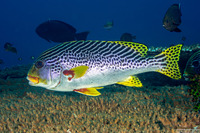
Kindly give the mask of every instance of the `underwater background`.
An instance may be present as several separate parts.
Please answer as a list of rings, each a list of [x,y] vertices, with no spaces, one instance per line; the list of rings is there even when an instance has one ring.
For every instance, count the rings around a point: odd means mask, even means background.
[[[101,90],[101,96],[95,97],[91,97],[71,92],[59,92],[49,91],[43,88],[30,86],[26,78],[28,71],[35,59],[44,51],[58,44],[54,42],[48,42],[37,35],[35,30],[38,25],[49,20],[59,20],[74,26],[78,32],[90,31],[86,40],[119,41],[122,33],[129,33],[137,37],[132,41],[144,44],[153,49],[159,47],[163,48],[182,43],[185,49],[181,54],[179,64],[182,75],[188,60],[192,54],[199,50],[200,12],[199,7],[200,1],[196,0],[191,1],[185,0],[165,0],[167,1],[156,0],[152,1],[144,0],[137,1],[133,0],[103,0],[99,1],[85,0],[45,0],[37,0],[33,1],[21,0],[19,1],[13,0],[0,1],[0,31],[0,59],[4,61],[0,65],[0,132],[63,132],[72,133],[77,132],[96,133],[100,132],[104,133],[117,132],[123,133],[128,132],[179,132],[187,131],[181,129],[187,129],[194,132],[200,132],[200,121],[199,110],[194,110],[195,102],[194,97],[191,93],[191,89],[196,90],[199,86],[199,74],[195,85],[182,78],[181,80],[174,80],[158,73],[145,73],[138,76],[144,85],[140,88],[123,86],[119,85],[110,85]],[[165,29],[162,22],[167,9],[173,4],[180,4],[182,21],[179,27],[182,32],[170,32]],[[4,44],[7,42],[11,43],[17,50],[17,54],[4,50]],[[108,30],[104,28],[105,23],[113,21],[113,26]],[[150,56],[160,53],[160,49],[157,51],[149,51]]]
[[[84,1],[80,0],[71,1],[61,0],[57,1],[51,0],[46,1],[42,0],[29,1],[23,0],[19,1],[11,0],[6,1],[1,1],[0,8],[1,12],[0,13],[1,20],[0,29],[1,29],[0,42],[1,50],[0,48],[1,59],[3,59],[5,63],[0,65],[0,68],[7,66],[19,65],[21,64],[32,63],[31,56],[37,57],[45,50],[55,45],[57,43],[50,43],[39,37],[35,31],[36,27],[41,23],[48,20],[59,20],[72,25],[77,29],[77,32],[90,31],[87,40],[120,40],[121,35],[126,32],[136,35],[136,41],[147,45],[148,47],[153,46],[158,46],[167,47],[173,44],[183,43],[181,39],[184,35],[187,38],[184,44],[189,45],[199,43],[200,20],[199,16],[200,12],[198,9],[199,1],[195,0],[191,2],[186,0],[170,0],[164,1],[156,0],[152,1],[142,0],[138,1],[128,0],[124,1],[116,0],[105,1],[107,0],[97,1],[88,0]],[[164,29],[162,25],[162,21],[166,11],[174,3],[181,4],[182,22],[179,28],[183,31],[181,33],[171,32]],[[15,46],[18,52],[17,56],[13,53],[6,52],[3,48],[3,45],[7,42],[9,42]],[[115,21],[112,30],[105,30],[103,26],[107,21],[111,21]],[[21,61],[17,60],[22,57]]]

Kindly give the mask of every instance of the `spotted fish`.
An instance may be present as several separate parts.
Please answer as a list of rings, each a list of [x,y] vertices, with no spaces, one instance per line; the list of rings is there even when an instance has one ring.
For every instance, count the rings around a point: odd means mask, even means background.
[[[191,56],[188,61],[186,65],[186,68],[185,68],[183,76],[184,76],[185,80],[186,80],[188,81],[193,79],[192,77],[196,76],[194,75],[199,75],[200,73],[200,50],[198,51]]]
[[[97,96],[101,94],[96,90],[102,88],[107,85],[114,84],[119,84],[127,86],[136,87],[142,87],[142,84],[136,74],[153,71],[159,72],[174,79],[180,79],[181,77],[180,71],[178,65],[179,57],[182,44],[178,44],[167,49],[154,57],[146,57],[148,48],[144,45],[139,43],[119,41],[87,41],[74,41],[62,43],[57,45],[42,53],[38,58],[30,69],[27,76],[30,85],[43,87],[50,90],[59,91],[74,91],[83,94],[93,96]]]

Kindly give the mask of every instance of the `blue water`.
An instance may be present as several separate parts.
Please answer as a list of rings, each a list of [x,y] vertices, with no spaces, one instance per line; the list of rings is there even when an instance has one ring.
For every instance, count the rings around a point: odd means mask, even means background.
[[[90,0],[33,0],[35,1],[27,0],[2,0],[0,3],[0,19],[1,17],[0,26],[0,59],[4,59],[4,64],[0,64],[0,68],[17,65],[31,63],[34,61],[30,59],[30,56],[39,56],[40,53],[57,44],[55,43],[50,43],[40,37],[35,33],[35,29],[39,24],[48,20],[60,20],[72,25],[77,29],[77,32],[90,31],[88,38],[90,40],[119,40],[121,35],[125,32],[127,32],[137,36],[135,41],[146,44],[148,46],[169,46],[172,44],[183,43],[181,39],[184,35],[187,39],[184,43],[185,45],[190,45],[199,43],[200,19],[199,15],[200,13],[199,7],[200,1],[196,0],[191,1],[187,0],[152,0],[154,1],[146,0],[102,0],[98,1]],[[167,9],[174,3],[181,3],[182,19],[182,24],[178,27],[183,31],[180,33],[170,32],[162,27],[162,20]],[[6,42],[10,42],[17,48],[18,54],[5,51],[3,47]],[[106,22],[113,20],[115,24],[111,30],[106,30],[102,27]],[[17,60],[21,56],[22,61]]]

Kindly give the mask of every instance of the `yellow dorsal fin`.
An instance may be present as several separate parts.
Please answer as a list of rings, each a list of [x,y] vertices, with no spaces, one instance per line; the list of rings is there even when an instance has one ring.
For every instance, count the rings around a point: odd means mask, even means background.
[[[166,64],[163,68],[158,70],[158,72],[159,72],[173,79],[181,79],[181,75],[178,64],[179,59],[182,46],[182,44],[179,44],[175,46],[172,46],[164,51],[160,54],[154,57],[159,57],[160,55],[160,57],[164,56],[163,59],[165,60]]]
[[[146,45],[134,42],[120,41],[106,41],[109,43],[114,43],[126,46],[132,49],[133,49],[141,54],[142,57],[145,57],[147,54],[148,49]]]
[[[94,96],[98,96],[102,94],[96,90],[98,89],[102,89],[104,87],[95,87],[93,88],[89,88],[77,89],[72,90],[78,93],[80,93],[85,95]]]
[[[117,84],[120,84],[125,86],[136,87],[142,87],[143,86],[141,82],[138,77],[134,76],[129,76],[126,80],[121,82],[117,82]]]

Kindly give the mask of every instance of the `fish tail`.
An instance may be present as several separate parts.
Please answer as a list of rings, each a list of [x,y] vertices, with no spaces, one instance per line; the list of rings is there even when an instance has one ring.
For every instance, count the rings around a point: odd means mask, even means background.
[[[180,70],[178,64],[179,59],[180,57],[180,53],[182,46],[182,44],[179,44],[175,46],[172,46],[164,51],[158,55],[155,56],[155,58],[159,61],[157,62],[161,62],[160,65],[160,69],[158,70],[157,71],[173,79],[181,79],[181,75]]]

